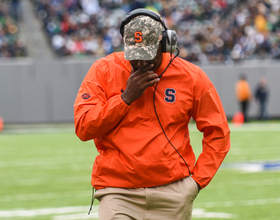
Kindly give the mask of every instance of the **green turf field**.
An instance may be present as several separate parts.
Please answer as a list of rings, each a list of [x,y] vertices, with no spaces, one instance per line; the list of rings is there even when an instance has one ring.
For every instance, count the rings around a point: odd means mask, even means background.
[[[82,142],[74,135],[73,125],[38,125],[20,126],[12,125],[6,126],[4,130],[0,135],[0,219],[16,220],[21,219],[69,220],[74,219],[97,219],[97,201],[95,201],[91,216],[87,215],[91,200],[92,189],[90,183],[92,164],[97,153],[92,141],[88,142]],[[208,187],[202,190],[195,201],[193,219],[229,219],[252,220],[275,220],[280,219],[280,123],[275,121],[270,123],[249,123],[239,127],[231,126],[231,137],[232,147],[222,166]],[[201,150],[201,134],[196,131],[194,123],[190,126],[191,142],[197,155]]]

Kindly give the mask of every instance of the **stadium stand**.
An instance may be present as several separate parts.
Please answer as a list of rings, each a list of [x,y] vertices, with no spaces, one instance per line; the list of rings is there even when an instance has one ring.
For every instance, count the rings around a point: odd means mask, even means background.
[[[280,38],[280,0],[191,0],[187,1],[181,0],[158,0],[150,1],[136,0],[132,1],[120,0],[29,0],[32,9],[37,18],[41,23],[43,32],[48,42],[49,47],[60,57],[70,57],[103,56],[113,52],[123,50],[122,38],[119,32],[119,26],[124,15],[130,11],[137,8],[147,8],[158,11],[162,16],[169,28],[175,30],[178,36],[178,43],[180,50],[180,57],[193,62],[198,62],[203,64],[224,62],[229,64],[235,62],[243,60],[262,59],[280,59],[280,48],[279,44]]]
[[[0,3],[0,58],[20,57],[24,57],[27,56],[27,53],[24,40],[20,38],[19,31],[19,27],[22,16],[21,10],[18,0],[2,0]]]

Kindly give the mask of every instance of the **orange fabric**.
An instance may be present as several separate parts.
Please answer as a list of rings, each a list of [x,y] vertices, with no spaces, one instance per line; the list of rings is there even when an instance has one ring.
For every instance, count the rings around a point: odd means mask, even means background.
[[[236,93],[236,97],[238,101],[243,101],[250,100],[252,95],[251,92],[250,86],[249,85],[247,81],[245,80],[240,80],[236,83],[235,87]]]
[[[190,174],[184,162],[166,139],[154,112],[153,97],[155,86],[147,88],[142,96],[128,107],[121,98],[121,90],[125,90],[127,81],[131,70],[130,63],[124,59],[124,52],[118,52],[96,61],[91,67],[80,88],[74,106],[76,135],[83,141],[94,139],[95,144],[100,154],[95,158],[92,174],[92,185],[97,189],[108,187],[119,187],[128,188],[151,187],[167,184],[183,178]],[[169,139],[187,163],[191,171],[193,179],[204,188],[212,179],[230,148],[230,140],[228,123],[220,99],[214,87],[204,72],[198,67],[182,59],[176,58],[162,76],[157,88],[155,101],[156,109],[162,125]],[[188,127],[191,116],[196,120],[198,130],[204,132],[203,143],[203,151],[200,155],[195,165],[196,158],[191,146]],[[165,69],[170,60],[170,54],[164,54],[162,64],[156,71],[158,75]]]

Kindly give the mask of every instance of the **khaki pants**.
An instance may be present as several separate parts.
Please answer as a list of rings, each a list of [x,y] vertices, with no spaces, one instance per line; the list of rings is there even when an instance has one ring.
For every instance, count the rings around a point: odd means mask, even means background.
[[[100,220],[132,220],[130,219],[140,220],[190,220],[192,214],[193,202],[198,194],[198,188],[196,183],[190,176],[170,184],[157,187],[145,188],[135,188],[137,189],[129,188],[114,188],[110,187],[102,189],[96,191],[95,196],[100,202],[98,211]]]

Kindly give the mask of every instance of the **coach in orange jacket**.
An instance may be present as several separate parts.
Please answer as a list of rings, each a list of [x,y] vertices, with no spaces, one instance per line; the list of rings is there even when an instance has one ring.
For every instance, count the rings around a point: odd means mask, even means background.
[[[193,202],[200,190],[208,185],[220,166],[230,148],[230,133],[223,107],[217,92],[207,75],[198,67],[172,54],[176,46],[176,32],[167,29],[161,18],[157,13],[143,9],[137,9],[126,16],[121,25],[121,30],[124,40],[124,52],[116,52],[98,60],[92,65],[80,88],[74,106],[76,135],[83,141],[94,140],[96,146],[99,153],[95,160],[92,173],[92,185],[96,189],[95,196],[100,202],[99,211],[99,219],[191,219],[192,208]],[[203,133],[202,152],[196,160],[190,141],[188,126],[191,117],[196,121],[197,129]]]

